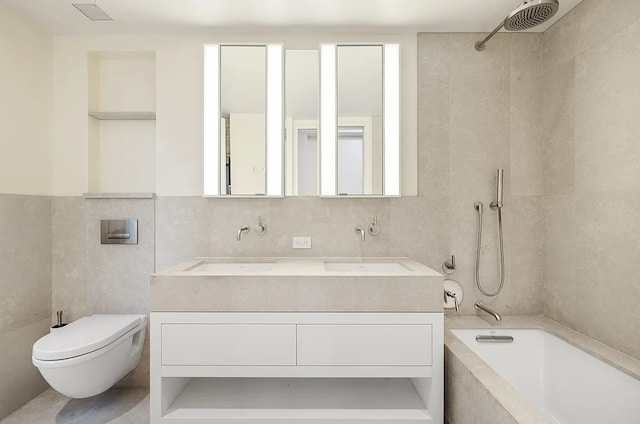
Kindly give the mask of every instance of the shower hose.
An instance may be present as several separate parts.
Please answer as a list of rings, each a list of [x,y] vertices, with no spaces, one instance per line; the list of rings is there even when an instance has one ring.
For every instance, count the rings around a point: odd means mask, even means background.
[[[486,291],[482,286],[479,275],[480,273],[480,257],[482,241],[482,223],[483,207],[482,203],[478,202],[474,206],[478,213],[478,220],[477,243],[475,267],[475,279],[477,287],[482,294],[488,297],[495,297],[502,291],[505,279],[504,254],[503,231],[501,208],[501,206],[496,207],[498,216],[499,236],[500,264],[500,284],[496,291],[492,292]]]

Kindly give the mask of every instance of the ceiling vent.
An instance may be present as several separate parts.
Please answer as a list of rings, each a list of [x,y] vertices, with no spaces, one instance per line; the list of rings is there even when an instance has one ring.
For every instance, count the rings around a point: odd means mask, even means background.
[[[72,5],[78,10],[82,13],[88,18],[93,21],[111,21],[114,19],[106,13],[99,5],[97,1],[90,3],[73,3]]]

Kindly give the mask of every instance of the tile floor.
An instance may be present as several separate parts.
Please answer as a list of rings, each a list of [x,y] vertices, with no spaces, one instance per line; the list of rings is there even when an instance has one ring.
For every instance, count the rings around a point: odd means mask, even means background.
[[[85,399],[69,399],[51,389],[46,391],[4,419],[0,420],[0,424],[146,424],[150,423],[149,414],[149,396],[148,389],[136,388],[129,388],[125,389],[112,389],[100,395]]]

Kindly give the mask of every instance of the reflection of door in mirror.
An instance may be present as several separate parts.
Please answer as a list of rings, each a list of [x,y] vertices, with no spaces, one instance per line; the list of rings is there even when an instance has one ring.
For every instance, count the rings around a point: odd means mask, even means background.
[[[318,131],[315,127],[311,129],[297,129],[295,143],[297,154],[295,165],[295,174],[298,176],[294,182],[294,189],[297,195],[304,196],[317,196],[318,188]]]
[[[318,192],[318,171],[319,153],[318,136],[319,70],[319,50],[287,50],[285,64],[286,110],[285,119],[286,135],[285,162],[285,195],[317,196]]]
[[[338,128],[337,143],[337,167],[338,195],[360,195],[364,194],[364,144],[365,134],[364,127],[348,127],[342,126]]]
[[[265,154],[266,126],[265,122],[266,98],[266,46],[220,46],[220,86],[221,90],[220,109],[224,125],[221,132],[224,136],[220,145],[222,163],[226,164],[221,169],[221,179],[226,182],[226,194],[243,195],[265,194],[266,187],[265,170]]]
[[[381,195],[383,190],[382,154],[383,146],[382,124],[383,108],[383,45],[338,45],[337,50],[337,112],[338,134],[338,173],[337,178],[338,194],[373,195]],[[347,136],[347,134],[359,133],[357,137]]]

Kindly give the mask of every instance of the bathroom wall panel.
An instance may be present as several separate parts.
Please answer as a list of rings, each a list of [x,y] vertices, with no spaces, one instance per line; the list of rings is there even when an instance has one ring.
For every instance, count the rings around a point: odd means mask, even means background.
[[[149,314],[149,277],[155,270],[155,199],[87,199],[80,197],[54,197],[52,210],[53,258],[52,284],[53,288],[53,311],[63,309],[69,322],[88,315],[97,314]],[[138,220],[138,245],[101,245],[100,240],[100,219],[134,218]],[[119,383],[119,387],[149,386],[149,335],[147,331],[141,362],[135,370]]]
[[[38,369],[34,367],[31,361],[31,350],[34,342],[48,332],[51,322],[48,316],[43,319],[0,334],[2,341],[0,345],[0,391],[0,419],[8,415],[39,394],[46,390],[49,386],[41,376]]]
[[[51,195],[51,130],[52,126],[51,103],[52,75],[51,77],[52,45],[51,36],[33,24],[14,14],[4,3],[0,5],[0,51],[2,51],[2,65],[0,71],[0,149],[0,193],[10,193],[28,195]]]
[[[52,320],[56,317],[55,312],[63,309],[65,321],[70,322],[80,318],[87,314],[85,278],[86,279],[85,261],[86,253],[85,243],[84,206],[84,199],[80,197],[52,197],[52,204]]]
[[[542,310],[541,296],[542,286],[542,130],[542,43],[540,34],[498,34],[481,54],[472,47],[482,34],[418,34],[419,96],[420,199],[433,207],[413,216],[409,211],[402,216],[418,229],[423,251],[429,252],[428,257],[418,257],[437,269],[448,254],[455,254],[458,268],[452,276],[466,290],[461,314],[475,314],[473,303],[480,299],[505,314],[540,314]],[[484,211],[481,278],[487,289],[495,289],[499,281],[497,224],[496,213],[489,209],[489,203],[495,199],[495,175],[497,168],[505,168],[505,194],[504,223],[506,278],[504,291],[496,298],[488,298],[480,294],[475,285],[475,267],[477,216],[473,204],[478,201],[484,202]],[[447,243],[439,242],[443,233]]]
[[[112,313],[121,314],[146,314],[149,310],[149,276],[155,271],[154,264],[155,231],[154,214],[154,199],[84,199],[85,252],[86,306],[88,314]],[[124,219],[131,218],[138,220],[138,245],[100,244],[100,219]]]
[[[31,366],[31,350],[33,343],[47,332],[50,325],[51,297],[51,201],[49,197],[0,194],[0,232],[2,239],[0,248],[0,419],[12,412],[46,389],[47,386],[35,367]]]
[[[544,86],[545,131],[544,138],[545,167],[544,228],[544,314],[640,360],[640,336],[637,330],[640,314],[637,307],[640,297],[636,275],[640,272],[637,259],[640,240],[637,235],[640,230],[640,178],[637,113],[640,108],[640,92],[632,71],[640,66],[640,47],[636,44],[640,34],[640,5],[634,1],[604,2],[585,0],[544,34],[544,72],[549,84]]]

